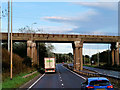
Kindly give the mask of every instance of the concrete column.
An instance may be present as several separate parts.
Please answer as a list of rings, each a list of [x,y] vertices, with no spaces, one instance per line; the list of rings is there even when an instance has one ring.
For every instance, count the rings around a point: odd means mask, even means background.
[[[28,41],[27,42],[27,56],[29,56],[32,60],[32,66],[35,64],[37,64],[37,52],[36,43],[35,43],[30,40]]]
[[[33,67],[34,63],[34,59],[33,56],[34,50],[33,46],[34,48],[34,43],[32,43],[31,46],[31,52],[32,64]]]
[[[80,70],[83,70],[83,62],[82,51],[82,47],[80,47]]]
[[[39,67],[39,43],[37,43],[37,64]]]
[[[119,65],[119,42],[116,43],[115,54],[115,64],[118,65]]]
[[[32,43],[32,60],[33,64],[37,64],[37,52],[36,43]]]
[[[73,61],[74,59],[73,63],[73,67],[75,71],[76,69],[76,63],[75,65],[76,61],[75,56],[76,58],[75,53],[75,47],[74,43],[72,43],[73,53]]]
[[[76,70],[79,70],[80,66],[80,61],[79,52],[79,48],[77,46],[75,49],[75,54],[76,58],[75,56],[76,60],[76,64],[75,62]]]
[[[115,49],[114,51],[115,47],[115,44],[112,43],[111,45],[111,49],[112,59],[112,65],[116,64],[115,63]]]
[[[30,40],[28,41],[27,42],[27,56],[31,57],[31,47],[32,41]]]
[[[79,70],[83,70],[83,65],[82,52],[83,42],[81,41],[76,41],[74,42],[75,46],[75,62],[76,60],[75,65],[76,68],[74,69]]]

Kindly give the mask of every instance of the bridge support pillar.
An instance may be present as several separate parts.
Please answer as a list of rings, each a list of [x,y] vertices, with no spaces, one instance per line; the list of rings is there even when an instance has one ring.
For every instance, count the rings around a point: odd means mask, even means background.
[[[32,41],[30,40],[28,41],[27,42],[27,56],[31,57],[31,47]]]
[[[35,43],[30,40],[28,41],[27,42],[27,56],[29,56],[32,60],[32,66],[35,64],[37,64],[37,54],[36,43]]]
[[[39,67],[39,45],[40,45],[38,41],[37,46],[37,64]]]
[[[114,50],[115,46],[115,44],[111,44],[111,48],[112,60],[112,67],[114,64],[115,54]]]
[[[32,51],[33,49],[32,54],[32,58],[33,64],[37,64],[37,52],[36,43],[33,42],[32,45]]]
[[[119,65],[119,46],[120,48],[119,43],[118,41],[116,44],[114,43],[111,44],[111,48],[112,58],[112,65]]]
[[[119,65],[119,42],[116,43],[115,54],[115,64],[118,65]]]
[[[83,65],[82,52],[83,42],[81,41],[76,41],[73,43],[73,47],[74,61],[74,70],[83,70]]]
[[[76,65],[75,62],[76,64],[75,53],[75,47],[74,43],[72,43],[73,53],[73,58],[74,62],[73,60],[73,65],[74,71],[76,69]]]

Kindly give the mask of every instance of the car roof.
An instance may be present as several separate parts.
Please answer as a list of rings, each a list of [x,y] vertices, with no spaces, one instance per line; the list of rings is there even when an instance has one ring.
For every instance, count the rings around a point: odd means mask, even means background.
[[[107,78],[103,77],[90,77],[92,78],[88,78],[88,82],[94,81],[97,80],[105,80],[109,81]]]

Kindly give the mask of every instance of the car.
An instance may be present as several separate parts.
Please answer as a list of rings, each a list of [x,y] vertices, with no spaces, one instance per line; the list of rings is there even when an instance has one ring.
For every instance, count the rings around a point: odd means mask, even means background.
[[[81,83],[81,86],[82,90],[113,90],[113,84],[112,86],[110,82],[107,78],[103,77],[90,77],[92,78],[88,78],[85,82]]]

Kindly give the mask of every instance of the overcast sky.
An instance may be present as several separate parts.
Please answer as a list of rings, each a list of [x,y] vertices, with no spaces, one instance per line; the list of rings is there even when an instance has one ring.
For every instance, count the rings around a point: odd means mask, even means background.
[[[88,0],[84,1],[80,0],[80,2],[74,1],[76,2],[13,2],[13,32],[18,32],[18,29],[22,27],[28,26],[34,28],[32,29],[36,29],[38,28],[42,30],[41,32],[44,33],[54,33],[75,34],[89,34],[108,35],[117,35],[118,31],[118,0],[113,0],[117,2],[111,2],[111,0],[105,0],[108,2],[104,2],[104,0],[89,0],[95,2],[88,2]],[[85,44],[84,47],[84,54],[88,54],[90,55],[95,53],[99,51],[102,51],[108,49],[108,44],[96,45],[97,44],[91,45]],[[56,43],[52,45],[54,45],[56,49],[55,48],[54,52],[63,53],[67,53],[72,52],[72,48],[71,44],[65,44],[67,43],[59,44]],[[7,32],[7,17],[2,17],[2,32]],[[2,10],[5,11],[3,10],[7,9],[7,4],[6,2],[2,2]],[[38,24],[33,24],[33,23],[37,23]]]

